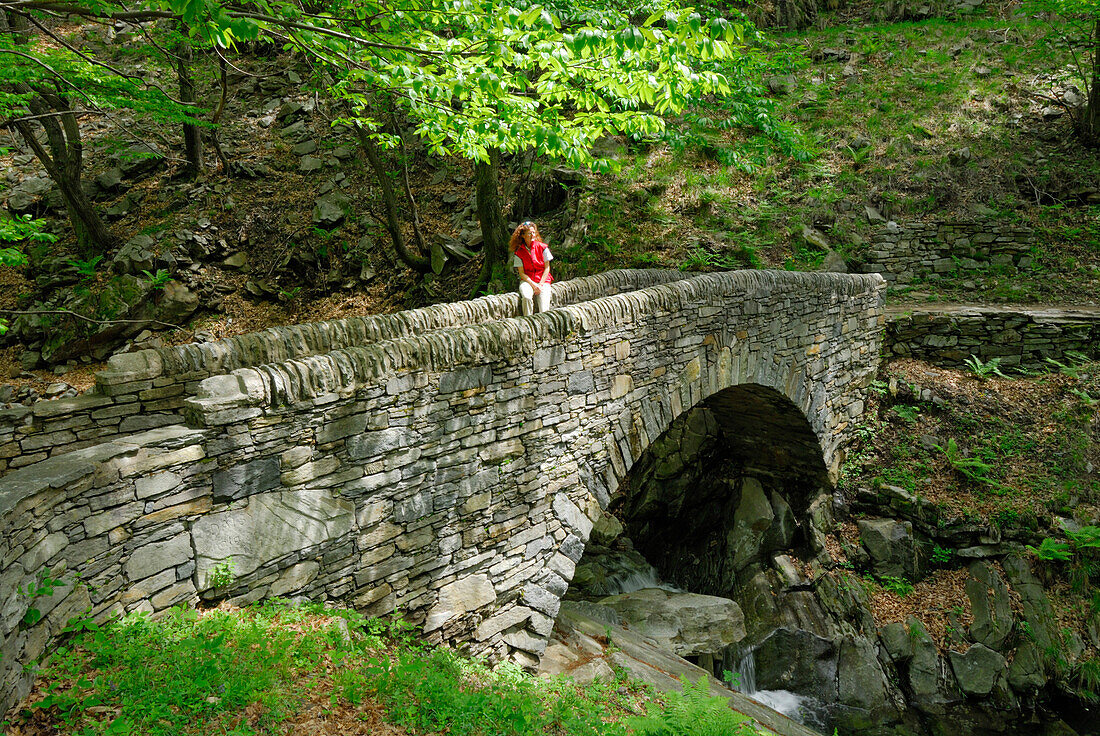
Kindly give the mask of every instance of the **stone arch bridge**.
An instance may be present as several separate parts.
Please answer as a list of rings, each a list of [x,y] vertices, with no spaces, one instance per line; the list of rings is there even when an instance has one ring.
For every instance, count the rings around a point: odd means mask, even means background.
[[[531,317],[517,317],[517,296],[505,295],[383,316],[268,330],[232,340],[116,356],[87,395],[0,414],[6,473],[0,480],[0,559],[1,711],[27,688],[23,664],[34,660],[71,616],[90,610],[97,617],[220,596],[242,603],[273,595],[340,599],[376,615],[401,610],[433,637],[467,642],[472,650],[536,665],[593,524],[646,448],[680,415],[706,400],[753,472],[795,477],[802,483],[825,487],[836,476],[845,441],[879,362],[884,282],[878,276],[747,271],[692,276],[672,271],[618,271],[564,283],[557,292],[562,307]],[[45,570],[70,582],[48,599],[29,601],[16,591]],[[34,627],[20,624],[31,604],[45,615]]]

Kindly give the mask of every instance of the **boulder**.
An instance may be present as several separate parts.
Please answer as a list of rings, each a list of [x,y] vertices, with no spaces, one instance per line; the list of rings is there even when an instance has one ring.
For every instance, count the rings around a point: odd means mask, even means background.
[[[1042,654],[1034,642],[1025,641],[1016,649],[1008,669],[1007,675],[1009,685],[1016,691],[1022,693],[1034,693],[1046,685],[1047,679]]]
[[[970,633],[974,640],[996,650],[1001,649],[1013,628],[1014,620],[1008,588],[996,570],[984,562],[975,562],[969,567],[970,577],[966,584],[966,592],[970,600],[973,613],[973,621],[970,627]]]
[[[727,647],[740,641],[745,637],[744,617],[740,608],[734,601],[714,596],[676,592],[655,588],[649,588],[602,599],[598,603],[614,610],[623,624],[681,656],[720,653]]]
[[[843,255],[836,251],[830,250],[827,253],[818,271],[830,273],[848,273],[848,267]]]
[[[323,166],[323,160],[314,156],[306,155],[301,158],[299,165],[299,170],[304,173],[315,171],[319,169]]]
[[[968,695],[982,697],[990,694],[998,677],[1004,673],[1006,662],[1004,656],[977,642],[969,648],[965,654],[952,650],[949,655],[953,671],[960,688]]]
[[[332,229],[342,224],[346,216],[346,212],[350,205],[350,200],[343,194],[336,192],[317,199],[312,212],[312,221],[316,226],[326,229]]]
[[[102,192],[114,193],[121,190],[123,178],[121,169],[117,167],[113,167],[99,174],[95,179],[95,183]]]
[[[830,251],[830,245],[826,236],[821,231],[804,224],[798,234],[798,239],[800,243],[814,250],[821,251]]]
[[[811,693],[827,702],[835,702],[837,690],[837,673],[838,643],[803,629],[778,628],[754,649],[756,673],[756,685],[759,689],[774,690],[787,690],[798,693]]]
[[[860,636],[841,642],[837,665],[837,705],[835,713],[836,724],[846,732],[863,731],[901,720],[902,714],[896,699],[900,700],[900,693],[895,692],[878,658],[876,647],[869,641]]]
[[[867,519],[857,521],[862,544],[869,554],[875,574],[881,577],[896,577],[914,581],[919,580],[925,571],[926,564],[922,547],[915,538],[912,523],[907,521],[903,522],[890,519]]]
[[[128,179],[135,179],[143,177],[165,165],[165,158],[156,145],[148,142],[134,144],[112,156],[122,177]]]
[[[53,182],[47,176],[29,178],[17,185],[11,188],[7,202],[9,210],[18,215],[27,214],[42,214],[46,208],[44,200],[53,187]]]
[[[910,638],[913,644],[913,654],[907,674],[912,706],[929,715],[944,715],[951,705],[963,699],[963,695],[957,684],[953,673],[944,660],[940,657],[937,646],[918,619],[910,616],[907,620]]]
[[[126,242],[118,251],[112,259],[113,268],[117,273],[138,275],[145,271],[153,271],[157,258],[155,253],[156,243],[152,237],[140,233]]]
[[[590,541],[598,545],[607,546],[623,533],[624,527],[614,515],[604,512],[600,516],[593,525]]]
[[[769,90],[775,95],[784,96],[792,93],[796,84],[794,75],[775,75],[771,76],[766,79],[766,84]]]
[[[727,544],[732,556],[734,570],[742,570],[761,556],[767,532],[775,517],[775,512],[759,480],[751,477],[745,477],[741,485],[741,499],[735,512],[733,526],[727,533]]]

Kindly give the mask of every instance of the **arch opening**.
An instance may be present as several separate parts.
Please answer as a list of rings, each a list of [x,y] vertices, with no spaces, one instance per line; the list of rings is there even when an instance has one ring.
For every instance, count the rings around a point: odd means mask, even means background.
[[[744,591],[756,587],[764,571],[774,567],[776,556],[793,561],[812,547],[805,519],[811,503],[831,484],[820,441],[804,414],[781,391],[758,384],[741,384],[719,391],[678,416],[642,453],[611,495],[606,512],[596,523],[565,598],[562,612],[624,625],[626,629],[657,641],[666,649],[722,680],[726,671],[740,672],[745,656],[760,639],[755,623],[758,612],[742,603],[755,599]],[[785,691],[779,701],[767,703],[789,715],[815,721],[818,705]]]
[[[736,584],[738,573],[772,552],[789,549],[806,541],[797,521],[820,490],[828,487],[828,474],[819,441],[802,412],[777,390],[753,383],[726,388],[684,413],[643,453],[619,488],[607,510],[621,523],[632,546],[657,570],[661,578],[682,589],[707,595],[728,596]]]

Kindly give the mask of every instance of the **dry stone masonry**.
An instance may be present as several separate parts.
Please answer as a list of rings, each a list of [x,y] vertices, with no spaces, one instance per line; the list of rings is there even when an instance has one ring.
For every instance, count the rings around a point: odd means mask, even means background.
[[[423,334],[436,329],[488,322],[519,315],[519,297],[513,294],[488,296],[455,304],[438,305],[387,315],[369,316],[275,328],[215,342],[143,351],[111,357],[107,370],[97,374],[95,389],[80,396],[0,410],[0,473],[38,462],[46,457],[179,422],[184,400],[195,392],[200,380],[238,368],[276,362],[384,340]],[[561,283],[555,290],[556,303],[564,305],[685,278],[681,271],[655,270],[613,271]]]
[[[1075,353],[1094,359],[1100,356],[1100,308],[987,307],[939,305],[928,308],[893,308],[887,322],[885,352],[887,357],[911,357],[944,367],[965,368],[967,360],[973,355],[985,363],[998,358],[1001,366],[1019,366],[1030,369],[1050,369],[1047,359],[1073,363]]]
[[[72,422],[106,408],[141,407],[128,416],[171,415],[174,424],[133,433],[115,427],[98,444],[55,452],[0,479],[0,710],[9,706],[29,685],[26,670],[72,616],[107,616],[221,597],[241,604],[274,595],[343,600],[373,615],[399,611],[420,624],[430,639],[468,642],[470,650],[536,666],[595,520],[643,452],[678,416],[713,396],[719,414],[737,409],[716,399],[750,388],[756,408],[774,406],[802,415],[824,475],[835,473],[879,359],[884,284],[880,277],[751,271],[680,278],[671,272],[620,272],[562,288],[567,304],[542,315],[514,318],[515,298],[499,297],[362,321],[272,330],[224,343],[141,353],[117,359],[100,379],[99,405],[69,412]],[[65,582],[51,596],[32,599],[18,591],[44,576]],[[143,391],[180,387],[164,407]]]
[[[879,227],[873,235],[870,250],[855,270],[865,273],[879,273],[892,285],[909,283],[917,279],[935,280],[953,272],[975,272],[993,269],[1025,269],[1030,267],[1036,239],[1030,228],[1006,223],[958,221],[948,222],[924,222],[916,221],[900,224],[891,221]]]

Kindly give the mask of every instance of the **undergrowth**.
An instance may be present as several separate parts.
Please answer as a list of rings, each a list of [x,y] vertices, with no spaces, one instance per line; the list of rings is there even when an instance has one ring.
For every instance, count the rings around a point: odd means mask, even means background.
[[[412,627],[400,620],[369,620],[356,612],[313,605],[295,606],[276,600],[240,610],[199,611],[178,607],[155,619],[144,613],[132,613],[107,626],[86,626],[46,660],[34,692],[6,726],[18,726],[23,734],[67,733],[76,736],[162,736],[283,734],[310,717],[345,723],[349,729],[378,718],[410,734],[446,734],[450,736],[702,736],[757,733],[751,720],[731,711],[724,699],[710,696],[705,682],[684,684],[684,693],[655,694],[642,685],[622,678],[580,686],[565,678],[535,679],[508,662],[493,667],[445,647],[428,647],[411,635]]]

